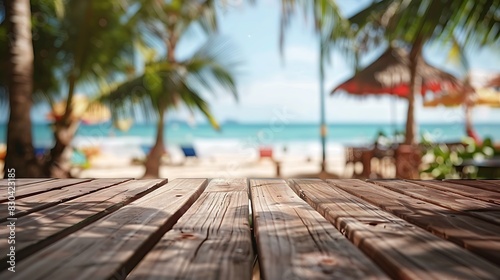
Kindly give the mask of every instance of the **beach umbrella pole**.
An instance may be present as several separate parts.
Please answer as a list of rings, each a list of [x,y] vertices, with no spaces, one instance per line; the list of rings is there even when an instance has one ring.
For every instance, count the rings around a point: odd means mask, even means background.
[[[320,58],[319,56],[320,69],[319,73],[320,83],[320,133],[322,149],[322,154],[321,171],[326,171],[326,144],[327,130],[325,114],[325,107],[324,84],[324,64],[323,60],[324,50],[323,45],[320,39]]]

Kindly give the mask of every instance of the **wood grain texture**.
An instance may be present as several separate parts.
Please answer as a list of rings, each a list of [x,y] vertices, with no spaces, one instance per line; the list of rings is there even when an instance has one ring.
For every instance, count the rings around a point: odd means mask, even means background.
[[[500,269],[492,264],[453,244],[437,237],[346,192],[317,179],[306,179],[302,180],[290,180],[291,187],[304,199],[313,206],[331,222],[365,253],[390,275],[397,279],[496,279]]]
[[[436,205],[412,198],[371,183],[367,183],[359,180],[329,180],[328,182],[343,190],[364,200],[411,223],[429,231],[437,236],[448,240],[484,258],[497,265],[500,265],[500,226],[495,225],[459,212]]]
[[[267,280],[280,279],[384,279],[388,277],[315,210],[295,194],[283,180],[277,179],[256,180],[250,180],[250,185],[255,232],[262,277]]]
[[[172,230],[166,233],[155,247],[146,256],[126,279],[229,279],[251,279],[252,275],[253,255],[251,231],[249,224],[249,205],[247,181],[243,179],[212,179],[205,191],[186,213],[179,220]]]
[[[16,260],[19,261],[41,249],[101,218],[117,210],[121,207],[146,194],[158,188],[166,183],[167,179],[150,179],[152,180],[128,181],[103,190],[98,191],[89,196],[85,196],[59,204],[55,206],[18,218],[16,222]],[[0,236],[9,236],[8,221],[0,224]],[[6,239],[0,239],[0,252],[6,252],[9,246]],[[3,257],[0,261],[0,270],[7,266],[7,257]]]
[[[447,208],[461,212],[495,224],[500,225],[500,205],[478,200],[460,195],[454,193],[427,188],[413,183],[397,180],[374,180],[373,182],[384,187],[402,194]]]
[[[21,187],[26,186],[32,184],[40,183],[45,181],[46,182],[51,180],[55,180],[56,179],[48,178],[18,178],[20,179],[15,179],[15,183],[16,187]],[[9,180],[7,179],[0,179],[0,190],[3,190],[7,188]]]
[[[447,180],[443,180],[446,182],[449,182],[463,185],[470,186],[482,189],[496,192],[500,192],[500,180],[482,180],[462,179],[451,179]]]
[[[9,216],[18,218],[33,212],[39,211],[58,204],[62,202],[71,200],[79,197],[84,196],[99,190],[111,187],[117,184],[130,180],[131,179],[99,179],[79,184],[75,186],[71,185],[66,187],[54,189],[54,190],[23,198],[17,199],[15,201],[15,216],[10,216],[7,211],[7,202],[2,203],[0,206],[0,222],[5,222]]]
[[[491,203],[500,204],[500,193],[498,192],[486,190],[475,187],[465,185],[447,181],[427,180],[408,180],[409,182],[423,186],[447,192],[455,193],[457,194]]]
[[[26,185],[20,186],[16,186],[15,198],[18,199],[33,195],[39,194],[45,192],[52,190],[59,189],[81,183],[91,181],[91,179],[53,179],[49,180],[43,179],[37,179],[39,180],[28,181],[31,183]],[[7,201],[7,197],[8,195],[7,191],[0,193],[0,202],[3,202]]]
[[[7,271],[0,275],[0,279],[28,279],[120,279],[125,278],[127,274],[158,241],[177,221],[182,214],[187,210],[203,191],[207,183],[207,179],[177,179],[137,200],[123,207],[117,211],[89,225],[25,259],[17,265],[17,271],[14,275]]]

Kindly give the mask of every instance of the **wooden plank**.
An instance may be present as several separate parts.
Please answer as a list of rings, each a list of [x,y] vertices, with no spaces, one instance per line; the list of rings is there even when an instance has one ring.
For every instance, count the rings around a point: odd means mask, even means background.
[[[207,179],[177,179],[137,200],[123,207],[117,211],[89,225],[28,257],[18,264],[16,273],[5,272],[0,274],[0,280],[10,275],[9,279],[124,279],[127,274],[177,221],[183,213],[187,210],[203,191],[207,183]]]
[[[56,180],[52,178],[18,178],[20,179],[15,179],[16,188],[17,187],[21,187],[26,186],[31,184],[35,184],[43,182],[46,182],[52,180]],[[7,179],[0,179],[0,190],[4,190],[8,185],[9,180]]]
[[[456,182],[443,181],[433,180],[406,180],[412,183],[431,188],[447,192],[451,192],[457,194],[491,203],[500,204],[500,193],[498,192],[490,191],[456,183]]]
[[[460,195],[454,193],[426,188],[416,184],[399,180],[373,180],[374,183],[402,194],[447,208],[461,212],[484,220],[495,224],[500,225],[500,206],[496,204],[482,201],[470,198]]]
[[[330,221],[367,255],[371,258],[392,277],[398,279],[496,279],[500,272],[500,268],[449,242],[435,236],[346,192],[317,179],[305,179],[303,180],[290,180],[291,187],[305,200],[312,205]]]
[[[444,180],[444,181],[449,182],[460,184],[473,187],[482,189],[496,192],[500,192],[500,180],[479,180],[463,179],[457,180],[459,179],[452,179],[448,180]]]
[[[10,215],[7,210],[7,202],[2,203],[0,211],[0,222],[5,222],[10,217],[18,218],[33,212],[39,211],[66,201],[74,199],[94,192],[103,189],[114,186],[115,185],[129,180],[131,179],[99,179],[91,181],[72,186],[69,186],[39,194],[15,200],[15,208],[14,215]]]
[[[228,180],[224,179],[212,179],[206,190],[192,206],[179,220],[172,230],[166,233],[160,241],[127,277],[129,279],[252,279],[253,256],[251,230],[249,224],[249,210],[248,187],[245,179]]]
[[[258,251],[261,274],[265,280],[282,279],[384,279],[388,277],[315,210],[295,194],[283,180],[277,179],[269,179],[267,180],[251,180],[250,185],[254,224],[254,228]]]
[[[393,214],[409,222],[429,231],[437,236],[448,240],[486,259],[495,264],[500,265],[500,227],[462,213],[406,196],[371,183],[367,183],[359,180],[328,180],[328,182],[349,193],[373,204],[380,208]]]
[[[20,187],[16,185],[15,194],[15,198],[18,199],[33,195],[39,194],[45,192],[52,190],[59,189],[68,186],[90,181],[92,179],[54,179],[50,180],[38,180],[38,182],[34,182],[28,185]],[[8,192],[3,192],[0,196],[0,202],[6,202],[8,197]]]
[[[47,246],[95,221],[117,210],[123,206],[141,197],[165,184],[167,180],[157,179],[152,180],[128,181],[110,188],[98,191],[90,195],[77,198],[40,211],[29,214],[18,219],[15,224],[16,228],[16,261],[20,261],[26,257]],[[0,224],[0,236],[8,236],[9,232],[9,220],[7,222]],[[6,252],[9,245],[6,239],[0,239],[0,252]],[[7,257],[0,259],[0,270],[7,267]]]

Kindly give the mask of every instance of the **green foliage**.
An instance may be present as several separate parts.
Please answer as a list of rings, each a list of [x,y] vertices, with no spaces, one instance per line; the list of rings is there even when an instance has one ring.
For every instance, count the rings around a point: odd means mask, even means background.
[[[423,158],[426,163],[425,168],[420,171],[423,176],[438,179],[442,179],[459,178],[459,175],[455,167],[456,166],[462,164],[464,160],[476,159],[475,160],[491,158],[496,154],[500,153],[500,151],[495,151],[492,140],[487,137],[481,145],[477,145],[472,138],[465,138],[462,143],[464,145],[458,145],[448,146],[444,144],[436,144],[424,139],[421,144],[425,147],[424,157]],[[473,178],[477,177],[477,170],[474,170],[469,176]]]
[[[153,0],[129,0],[137,8],[129,19],[146,34],[136,44],[143,58],[146,62],[144,72],[130,76],[123,82],[114,84],[104,89],[101,100],[110,105],[113,112],[125,112],[124,108],[132,103],[139,104],[144,113],[154,111],[156,115],[165,110],[182,104],[192,111],[198,110],[205,116],[214,128],[218,130],[219,126],[210,111],[208,104],[204,99],[202,92],[215,93],[220,90],[230,92],[237,98],[237,91],[234,70],[238,63],[234,58],[234,49],[226,41],[218,39],[214,35],[217,29],[215,1],[207,1],[201,2],[197,0],[160,2]],[[181,61],[176,58],[175,53],[178,42],[184,38],[192,25],[199,25],[209,38],[190,58]],[[165,42],[166,58],[158,58],[151,48],[155,42]]]
[[[227,91],[237,97],[237,89],[234,74],[234,67],[238,65],[230,44],[219,38],[212,38],[203,45],[187,60],[171,63],[165,59],[146,65],[144,72],[130,78],[122,83],[117,83],[104,89],[100,100],[110,105],[113,112],[120,112],[132,102],[140,104],[145,113],[153,109],[157,112],[165,106],[167,108],[176,106],[181,102],[192,111],[199,110],[207,118],[214,128],[218,130],[219,126],[210,111],[208,104],[203,98],[202,92],[207,91],[213,94],[219,90]]]
[[[63,65],[64,61],[58,58],[58,43],[62,40],[58,39],[61,35],[61,25],[56,12],[56,1],[46,0],[31,0],[32,26],[32,32],[34,56],[33,83],[34,81],[34,96],[35,100],[41,100],[49,92],[53,92],[59,87],[60,83],[54,71]],[[7,94],[7,83],[6,77],[8,70],[8,61],[9,61],[7,49],[9,42],[9,37],[7,33],[7,29],[6,22],[0,18],[0,89],[3,88]],[[0,11],[3,3],[6,0],[0,0]],[[1,99],[5,100],[7,95],[0,96]]]
[[[86,1],[74,0],[31,0],[34,59],[34,98],[36,102],[45,101],[51,104],[58,99],[67,98],[66,92],[62,92],[68,85],[69,76],[74,74],[77,84],[93,85],[96,89],[103,80],[113,80],[133,69],[134,49],[133,42],[137,32],[126,20],[126,7],[121,6],[121,1],[115,0],[90,0]],[[8,39],[5,22],[0,22],[0,88],[6,89],[7,83],[5,76],[7,69],[8,55],[7,51]],[[4,0],[0,0],[0,8],[1,4]],[[6,95],[0,98],[5,99]]]
[[[500,22],[497,17],[500,9],[500,0],[477,1],[473,0],[438,0],[434,1],[418,0],[378,0],[348,19],[358,31],[359,43],[366,45],[366,50],[371,45],[376,44],[384,38],[391,42],[395,40],[411,45],[420,40],[426,41],[435,40],[446,43],[456,36],[465,46],[500,45]]]

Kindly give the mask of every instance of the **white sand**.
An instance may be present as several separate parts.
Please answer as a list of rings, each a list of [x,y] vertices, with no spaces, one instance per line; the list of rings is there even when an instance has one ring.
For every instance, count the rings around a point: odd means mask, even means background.
[[[172,179],[177,178],[209,178],[260,177],[267,178],[276,177],[276,163],[270,159],[266,158],[259,160],[257,156],[247,156],[235,155],[231,156],[225,155],[195,158],[174,157],[171,159],[165,159],[160,169],[160,177]],[[139,178],[143,176],[145,168],[139,164],[132,164],[129,159],[115,157],[103,154],[91,161],[91,168],[80,170],[74,170],[74,175],[78,177],[87,178]],[[300,156],[282,154],[274,158],[280,162],[281,177],[293,177],[306,174],[315,174],[320,172],[320,161],[319,157],[311,158]],[[327,157],[327,171],[341,176],[344,171],[344,160],[343,155],[338,154]]]

